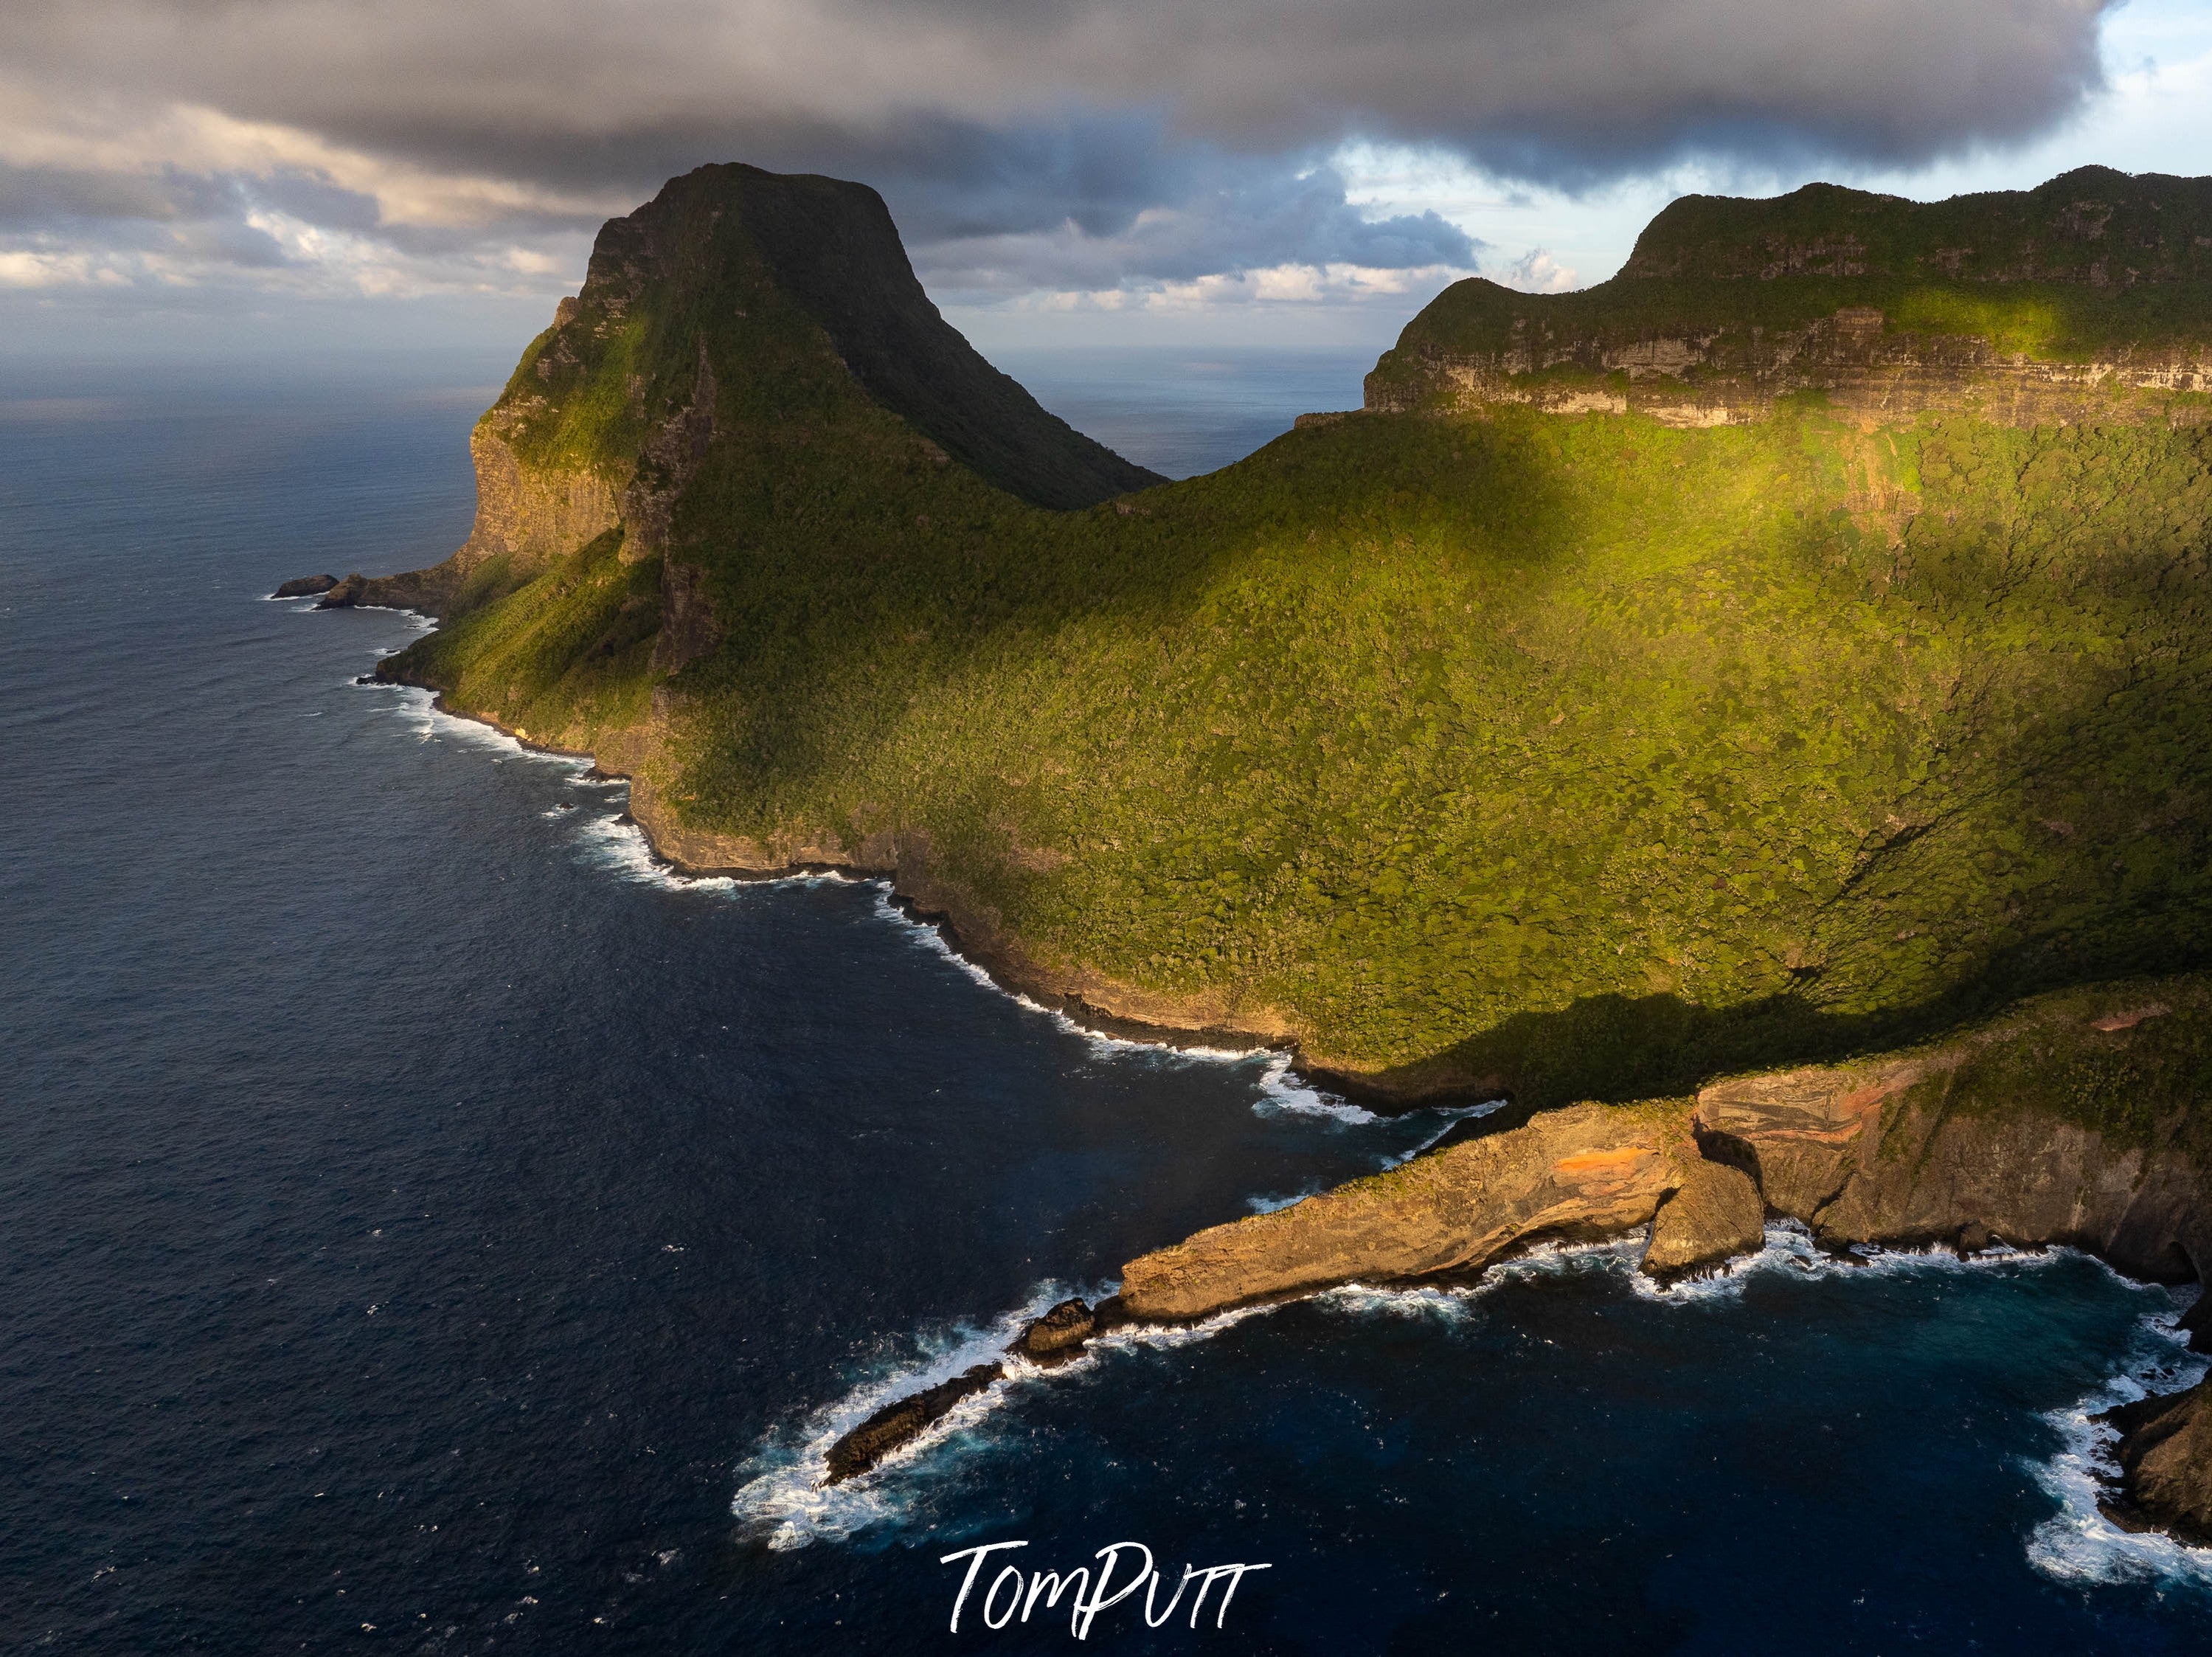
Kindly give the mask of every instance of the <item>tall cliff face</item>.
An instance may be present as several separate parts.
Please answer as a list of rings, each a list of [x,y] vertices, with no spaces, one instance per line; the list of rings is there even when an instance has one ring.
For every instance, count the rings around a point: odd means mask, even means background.
[[[1683,293],[1708,308],[1698,326],[1766,343],[1793,329],[1869,362],[1895,343],[1853,284],[1919,276],[1649,276],[1558,301],[1634,349],[1629,414],[1564,419],[1516,405],[1351,418],[1290,432],[1236,466],[1083,511],[1041,511],[955,456],[996,382],[929,323],[868,192],[726,168],[684,179],[603,235],[585,289],[535,344],[479,434],[486,513],[464,555],[409,582],[455,592],[447,625],[380,670],[443,691],[449,704],[635,774],[632,806],[665,852],[707,868],[837,863],[887,874],[1028,992],[1132,1020],[1298,1043],[1310,1062],[1391,1094],[1512,1093],[1531,1106],[1686,1095],[1716,1075],[1919,1039],[2036,989],[2201,962],[2212,884],[2212,427],[2187,423],[2207,395],[2179,390],[2088,424],[2022,426],[1967,400],[1880,429],[1813,399],[1776,397],[1769,417],[1681,429],[1635,414],[1634,396],[1702,396],[1704,370],[1662,350]],[[2013,350],[2012,328],[2083,329],[2128,305],[2174,325],[2130,349],[2180,349],[2209,287],[2179,265],[2124,289],[1959,279],[1924,303],[1987,300],[1988,329],[1935,328],[1966,354]]]
[[[838,442],[840,429],[887,411],[939,455],[1030,504],[1066,510],[1160,482],[1049,414],[945,322],[916,280],[882,198],[863,185],[734,165],[703,168],[670,182],[649,204],[601,228],[580,295],[563,302],[471,438],[479,500],[471,537],[444,565],[371,582],[345,599],[452,611],[523,584],[601,537],[619,531],[623,560],[638,564],[667,550],[685,493],[720,438],[742,444],[766,422],[806,425],[817,444]]]
[[[1980,192],[1926,204],[1817,182],[1774,199],[1752,200],[1694,195],[1680,198],[1658,213],[1640,235],[1621,275],[1630,278],[1776,279],[1786,276],[1948,279],[1998,283],[2056,283],[2118,289],[2212,280],[2212,180],[2124,173],[2094,166],[2078,168],[2028,191]]]
[[[2015,426],[2112,419],[2201,422],[2212,417],[2212,311],[2203,296],[2212,278],[2212,186],[2203,180],[2081,169],[2031,192],[1990,193],[1924,204],[1819,184],[1771,202],[1685,197],[1655,218],[1618,277],[1580,294],[1529,296],[1477,279],[1454,285],[1414,320],[1367,382],[1367,406],[1374,411],[1465,410],[1516,404],[1562,414],[1636,411],[1692,428],[1769,418],[1783,399],[1812,397],[1870,423],[1902,423],[1934,409]]]
[[[2193,976],[2081,987],[2036,999],[1944,1041],[1888,1057],[1729,1078],[1683,1101],[1554,1110],[1274,1212],[1213,1228],[1126,1264],[1116,1313],[1162,1321],[1195,1320],[1237,1306],[1357,1282],[1450,1280],[1540,1241],[1614,1234],[1650,1223],[1643,1270],[1665,1281],[1759,1249],[1762,1212],[1799,1221],[1831,1250],[1858,1246],[2075,1246],[2154,1282],[2203,1282],[2212,1271],[2212,1123],[2202,1104],[2212,1081],[2212,978]],[[2128,1527],[2161,1526],[2193,1543],[2212,1542],[2212,1381],[2114,1411],[2122,1481],[2107,1514]],[[2208,1333],[2200,1305],[2184,1325]]]
[[[1825,1245],[2069,1245],[2085,1248],[2141,1277],[2186,1283],[2212,1273],[2212,1127],[2198,1104],[2212,1077],[2212,978],[2190,977],[2077,988],[2039,998],[1958,1036],[1891,1057],[1735,1077],[1707,1086],[1691,1100],[1541,1111],[1522,1126],[1478,1136],[1282,1209],[1215,1228],[1125,1266],[1122,1300],[1134,1316],[1194,1319],[1243,1303],[1352,1282],[1390,1282],[1472,1271],[1538,1240],[1613,1234],[1656,1220],[1649,1269],[1664,1275],[1759,1246],[1759,1230],[1731,1212],[1747,1188],[1769,1213],[1802,1222]],[[1713,1251],[1666,1232],[1679,1206],[1692,1233],[1733,1236],[1735,1248]]]

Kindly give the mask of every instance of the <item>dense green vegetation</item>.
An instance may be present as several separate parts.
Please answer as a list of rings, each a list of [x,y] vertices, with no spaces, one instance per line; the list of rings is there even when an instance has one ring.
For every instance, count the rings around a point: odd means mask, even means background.
[[[2212,435],[2166,424],[2024,429],[1942,416],[1869,432],[1807,401],[1763,423],[1687,432],[1639,417],[1366,416],[1292,433],[1224,472],[1075,513],[1031,509],[939,453],[842,370],[803,316],[754,301],[740,318],[714,272],[641,299],[622,324],[657,345],[644,408],[681,405],[704,338],[718,384],[716,439],[679,499],[666,557],[699,570],[720,643],[665,683],[653,777],[685,821],[773,843],[926,834],[933,868],[1002,920],[1040,961],[1284,1018],[1321,1060],[1432,1086],[1504,1079],[1531,1100],[1676,1094],[1716,1071],[1896,1042],[2049,984],[2197,962],[2212,898],[2207,833],[2212,758]],[[659,561],[625,564],[611,536],[420,643],[397,667],[551,742],[599,748],[645,722],[655,694]],[[591,453],[585,418],[552,405],[531,416],[543,455]],[[586,364],[566,407],[582,407],[611,371]]]
[[[2212,1093],[2212,982],[2201,973],[2098,985],[2040,996],[1974,1033],[1966,1063],[1917,1085],[1917,1093],[1955,1112],[1985,1114],[2023,1109],[2043,1112],[2096,1133],[2117,1147],[2148,1146],[2179,1119],[2186,1148],[2200,1156],[2212,1147],[2212,1123],[2189,1108]],[[2141,1020],[2120,1029],[2100,1029],[2094,1020],[2116,1012]]]
[[[2140,287],[2107,293],[2075,285],[2040,283],[1996,284],[1918,278],[1813,277],[1772,282],[1657,278],[1615,281],[1577,293],[1531,295],[1474,277],[1454,285],[1417,319],[1377,367],[1384,375],[1414,373],[1423,353],[1472,355],[1505,352],[1524,341],[1516,324],[1532,323],[1554,338],[1614,346],[1655,337],[1719,336],[1722,357],[1749,350],[1757,330],[1799,330],[1850,305],[1880,308],[1888,333],[1978,336],[1997,351],[2063,362],[2081,362],[2118,350],[2149,350],[2212,341],[2212,286]]]
[[[1623,273],[1626,277],[1777,278],[1783,277],[1948,277],[1987,284],[2035,281],[2084,284],[2101,292],[2137,285],[2200,284],[2212,278],[2212,178],[2127,174],[2094,166],[2078,168],[2028,191],[1978,192],[1928,204],[1819,182],[1774,198],[1750,199],[1694,195],[1680,198],[1660,212],[1642,233]]]

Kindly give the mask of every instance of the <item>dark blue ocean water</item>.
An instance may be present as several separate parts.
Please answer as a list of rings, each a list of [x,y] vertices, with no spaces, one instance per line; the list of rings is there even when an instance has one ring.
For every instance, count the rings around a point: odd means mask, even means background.
[[[1066,1610],[992,1633],[974,1600],[951,1635],[955,1549],[1024,1538],[1020,1563],[1068,1569],[1124,1538],[1182,1565],[1254,1563],[1225,1617],[1144,1630],[1133,1600],[1101,1616],[1090,1642],[1128,1652],[2191,1652],[2212,1650],[2212,1600],[2195,1556],[2105,1528],[2089,1504],[2083,1407],[2190,1373],[2154,1324],[2174,1303],[2081,1258],[1821,1265],[1787,1239],[1730,1281],[1663,1297],[1638,1288],[1624,1250],[1539,1258],[1462,1295],[1348,1293],[1099,1355],[1004,1389],[921,1452],[835,1494],[812,1488],[822,1442],[880,1398],[973,1361],[1023,1309],[1106,1281],[1129,1254],[1405,1153],[1445,1119],[1364,1120],[1286,1081],[1269,1059],[1198,1059],[1096,1042],[990,990],[862,884],[684,885],[654,872],[621,821],[620,792],[352,677],[414,634],[408,618],[264,602],[282,576],[420,565],[460,539],[471,508],[464,436],[499,365],[446,362],[246,384],[56,375],[0,381],[0,1648],[91,1652],[338,1650],[799,1654],[1053,1649],[1070,1641]],[[1205,403],[1160,380],[1164,427]]]

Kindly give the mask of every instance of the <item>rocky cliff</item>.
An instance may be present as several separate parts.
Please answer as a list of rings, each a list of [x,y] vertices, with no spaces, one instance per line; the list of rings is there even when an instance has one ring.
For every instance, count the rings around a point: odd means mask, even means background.
[[[1672,426],[1704,427],[1767,419],[1784,399],[1812,398],[1869,423],[1908,423],[1929,410],[1966,411],[1997,423],[2027,426],[2105,419],[2203,422],[2212,416],[2212,319],[2200,296],[2212,271],[2212,194],[2204,180],[2141,177],[2086,168],[2028,192],[2002,192],[1926,204],[1817,184],[1771,202],[1685,197],[1655,218],[1618,277],[1578,294],[1526,295],[1479,279],[1456,283],[1416,318],[1367,381],[1370,411],[1470,410],[1512,404],[1562,414],[1638,411]]]
[[[638,563],[666,549],[682,499],[724,428],[763,418],[817,421],[825,411],[806,383],[844,381],[906,424],[930,452],[1024,501],[1056,509],[1081,507],[1161,481],[1067,426],[981,356],[940,315],[916,280],[882,198],[864,185],[732,165],[703,168],[670,182],[650,203],[601,228],[579,295],[565,301],[471,436],[478,503],[471,537],[447,562],[428,570],[346,582],[327,596],[329,604],[391,604],[439,614],[481,604],[529,581],[605,534],[620,532],[623,558]]]
[[[2204,182],[2076,174],[2036,192],[1928,207],[1826,188],[1768,203],[1680,203],[1656,222],[1623,276],[1587,294],[1534,297],[1464,283],[1438,299],[1376,369],[1366,417],[1306,423],[1223,472],[1104,501],[1148,479],[1041,411],[934,316],[872,192],[733,167],[691,174],[601,235],[582,293],[563,304],[476,435],[481,510],[467,545],[434,570],[331,584],[324,601],[410,603],[447,624],[378,668],[475,716],[633,774],[632,807],[660,850],[696,866],[763,873],[815,862],[882,872],[1003,978],[1090,1018],[1259,1036],[1378,1094],[1512,1093],[1525,1119],[1361,1185],[1132,1261],[1121,1301],[1036,1332],[1023,1361],[1055,1361],[1118,1318],[1180,1319],[1347,1281],[1462,1275],[1538,1240],[1650,1227],[1645,1269],[1671,1277],[1753,1247],[1765,1214],[1797,1218],[1828,1242],[2075,1242],[2148,1276],[2191,1277],[2204,1263],[2197,1104],[2212,1076],[2198,981],[2110,982],[2202,967],[2212,900],[2212,479]],[[871,1457],[957,1404],[957,1386],[872,1428]]]
[[[1759,1249],[1766,1215],[1801,1221],[1823,1246],[2078,1246],[2153,1282],[2199,1282],[2212,1263],[2212,1137],[2199,1102],[2212,1074],[2212,980],[2191,978],[2090,987],[2041,998],[1950,1039],[1892,1057],[1726,1079],[1702,1089],[1693,1101],[1555,1110],[1274,1212],[1217,1227],[1125,1265],[1118,1311],[1141,1319],[1189,1322],[1234,1307],[1346,1284],[1450,1280],[1543,1241],[1600,1238],[1650,1225],[1643,1269],[1666,1282]],[[2197,1538],[2212,1536],[2212,1395],[2203,1389],[2120,1412],[2127,1487],[2115,1511]]]

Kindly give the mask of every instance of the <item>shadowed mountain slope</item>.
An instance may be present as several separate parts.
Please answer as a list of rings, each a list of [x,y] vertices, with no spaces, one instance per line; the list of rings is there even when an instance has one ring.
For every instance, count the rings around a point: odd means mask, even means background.
[[[532,349],[476,436],[483,496],[471,545],[440,571],[368,584],[387,600],[446,582],[447,624],[382,670],[443,691],[451,705],[634,773],[633,809],[665,852],[702,868],[826,863],[886,871],[1011,982],[1085,1014],[1299,1044],[1308,1062],[1378,1094],[1510,1092],[1526,1103],[1680,1094],[1726,1071],[1836,1057],[1931,1034],[2027,991],[2199,964],[2212,920],[2212,398],[2203,384],[2208,283],[2190,273],[2133,286],[1823,274],[1620,279],[1583,295],[1534,297],[1463,283],[1437,298],[1377,367],[1371,412],[1307,424],[1229,469],[1080,510],[1046,512],[996,487],[872,389],[867,346],[904,338],[905,300],[856,298],[866,262],[840,239],[878,210],[865,191],[720,168],[685,179],[604,236],[586,289]],[[2131,210],[2075,176],[2045,218],[2116,225]],[[1790,204],[1735,204],[1755,240],[1768,214],[1907,207],[1833,190]],[[2182,206],[2198,184],[2153,179],[2127,188]],[[2044,304],[2075,333],[2029,327]]]

